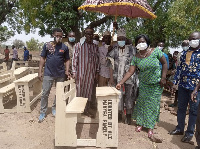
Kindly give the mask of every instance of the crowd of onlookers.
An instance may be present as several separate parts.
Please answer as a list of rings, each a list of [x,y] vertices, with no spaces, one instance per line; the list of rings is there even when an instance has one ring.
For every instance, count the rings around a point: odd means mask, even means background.
[[[80,40],[80,42],[76,42],[76,36],[74,32],[69,32],[67,38],[67,42],[62,43],[63,33],[61,29],[57,28],[53,29],[53,34],[54,40],[44,44],[41,54],[38,77],[43,83],[42,89],[41,106],[39,120],[41,123],[45,118],[48,105],[48,98],[53,82],[62,82],[71,78],[75,79],[76,89],[76,96],[84,97],[88,99],[84,114],[91,117],[96,117],[91,111],[97,109],[95,95],[96,87],[109,86],[114,86],[122,93],[119,97],[118,114],[119,121],[121,121],[123,114],[127,115],[124,122],[131,126],[132,119],[136,120],[136,126],[135,131],[139,132],[144,128],[148,128],[148,137],[151,141],[159,143],[163,141],[161,139],[154,137],[153,129],[159,120],[161,96],[164,88],[168,89],[175,97],[174,103],[168,106],[172,107],[177,106],[177,120],[178,124],[174,130],[170,132],[170,135],[184,135],[181,141],[186,143],[190,142],[195,132],[196,119],[197,119],[196,134],[197,145],[196,149],[200,149],[200,110],[198,113],[198,109],[200,98],[199,94],[200,82],[200,32],[194,32],[190,34],[188,40],[184,40],[181,46],[183,50],[181,52],[175,51],[171,54],[164,44],[164,42],[159,42],[156,47],[151,47],[151,41],[148,35],[142,34],[135,37],[135,41],[133,42],[127,38],[125,29],[119,28],[114,23],[117,35],[114,39],[109,31],[104,31],[102,40],[97,32],[95,34],[93,29],[89,27],[84,30],[84,35]],[[184,134],[186,111],[189,104],[189,118],[187,128]],[[56,112],[55,98],[51,113],[55,116]],[[5,59],[7,59],[9,54],[6,47],[5,54]],[[15,47],[13,47],[13,61],[15,58]],[[41,72],[44,66],[44,74]],[[24,56],[27,49],[25,48]]]

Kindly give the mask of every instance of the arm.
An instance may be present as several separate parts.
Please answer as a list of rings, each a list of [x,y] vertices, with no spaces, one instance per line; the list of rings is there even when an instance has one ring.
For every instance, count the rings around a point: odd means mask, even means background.
[[[45,63],[45,59],[47,58],[41,57],[40,59],[39,68],[38,77],[41,82],[42,80],[42,70]]]
[[[197,100],[195,100],[196,97],[200,87],[200,82],[199,82],[191,94],[191,99],[193,102],[197,102]]]
[[[117,84],[116,88],[119,90],[120,89],[122,84],[124,84],[124,82],[126,82],[131,76],[131,74],[132,76],[136,69],[136,66],[132,66],[134,65],[130,66],[129,70],[128,71],[125,75],[123,79]]]
[[[70,74],[69,73],[69,69],[70,61],[69,59],[65,61],[65,73],[68,77]]]
[[[76,44],[75,47],[75,49],[73,51],[72,66],[72,71],[74,80],[75,78],[75,76],[78,65],[78,60],[79,54],[78,50],[80,49],[80,44]]]
[[[163,85],[166,84],[166,80],[167,68],[167,62],[165,56],[162,56],[159,61],[161,62],[162,66],[162,73],[160,83],[161,87],[165,86]]]

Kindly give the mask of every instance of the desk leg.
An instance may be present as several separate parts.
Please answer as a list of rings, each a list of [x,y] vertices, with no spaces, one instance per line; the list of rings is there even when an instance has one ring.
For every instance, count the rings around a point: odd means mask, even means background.
[[[118,147],[118,96],[108,96],[104,97],[97,97],[98,106],[99,116],[99,128],[97,134],[97,143],[96,147]]]
[[[1,92],[0,97],[0,113],[4,113],[3,98],[3,94]]]
[[[28,83],[16,83],[15,88],[15,89],[17,96],[17,110],[18,114],[20,112],[31,112],[30,106],[30,102],[29,89]]]

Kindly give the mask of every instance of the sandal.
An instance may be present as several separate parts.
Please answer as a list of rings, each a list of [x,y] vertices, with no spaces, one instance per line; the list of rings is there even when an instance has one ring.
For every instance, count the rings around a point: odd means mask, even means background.
[[[135,129],[136,132],[140,132],[142,130],[142,126],[137,126]]]
[[[148,133],[148,138],[153,142],[158,143],[162,143],[162,140],[158,138],[154,137],[154,135],[152,134],[154,134],[152,130],[149,130]]]

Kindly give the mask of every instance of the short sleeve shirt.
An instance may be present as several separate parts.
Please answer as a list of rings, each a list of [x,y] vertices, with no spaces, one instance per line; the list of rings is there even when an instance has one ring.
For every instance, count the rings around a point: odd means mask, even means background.
[[[44,76],[57,77],[65,77],[65,64],[64,66],[65,61],[70,59],[69,56],[69,52],[68,48],[65,44],[61,43],[62,44],[56,44],[54,47],[53,43],[49,42],[44,44],[43,49],[41,53],[41,57],[47,58],[46,59],[45,69],[44,72]]]

